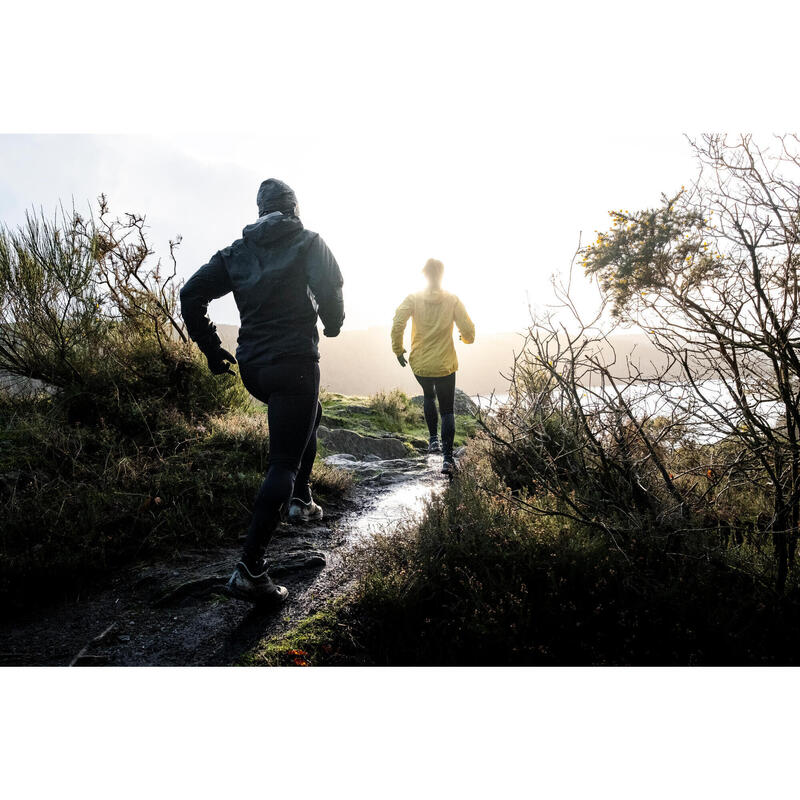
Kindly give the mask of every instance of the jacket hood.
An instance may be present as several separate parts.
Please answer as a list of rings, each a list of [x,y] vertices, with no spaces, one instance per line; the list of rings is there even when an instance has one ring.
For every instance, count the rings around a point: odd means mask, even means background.
[[[303,228],[301,221],[296,217],[278,211],[274,211],[261,217],[255,222],[246,226],[242,232],[243,238],[255,244],[266,244],[279,239]]]
[[[294,191],[285,183],[277,179],[271,178],[262,182],[257,193],[258,216],[263,216],[273,211],[292,212],[297,204],[297,200]]]

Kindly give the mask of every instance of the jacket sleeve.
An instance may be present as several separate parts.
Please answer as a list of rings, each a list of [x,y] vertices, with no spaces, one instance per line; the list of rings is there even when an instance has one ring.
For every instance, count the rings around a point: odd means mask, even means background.
[[[403,341],[405,329],[409,317],[413,314],[414,306],[414,294],[407,296],[396,310],[393,320],[391,334],[392,348],[395,355],[400,355],[405,352]]]
[[[307,283],[317,305],[317,310],[320,318],[328,335],[336,335],[341,328],[345,318],[342,289],[343,279],[338,265],[332,253],[320,236],[316,236],[312,242],[307,263]]]
[[[474,324],[469,316],[463,303],[457,298],[454,310],[454,319],[459,331],[461,341],[467,344],[473,343],[475,338],[475,329]]]
[[[181,313],[190,337],[205,352],[212,351],[221,345],[221,341],[216,332],[216,328],[208,316],[207,309],[211,300],[219,298],[233,290],[221,253],[219,251],[185,283],[180,292]]]

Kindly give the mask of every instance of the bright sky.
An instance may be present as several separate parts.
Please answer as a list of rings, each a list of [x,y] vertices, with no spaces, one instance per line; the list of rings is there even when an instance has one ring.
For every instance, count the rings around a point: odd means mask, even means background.
[[[255,194],[261,178],[279,176],[296,189],[305,225],[321,233],[338,259],[345,278],[347,325],[356,329],[389,324],[393,311],[405,294],[423,285],[420,270],[429,256],[444,260],[446,286],[460,295],[480,329],[493,332],[520,329],[528,318],[527,303],[547,302],[551,272],[567,268],[581,232],[607,225],[607,209],[656,203],[660,191],[673,191],[695,171],[686,142],[679,136],[658,138],[600,137],[588,141],[544,134],[537,138],[440,141],[436,139],[282,139],[265,136],[173,136],[168,137],[0,136],[0,219],[14,225],[32,205],[53,209],[60,199],[81,205],[105,191],[115,211],[142,211],[147,214],[157,251],[165,252],[169,237],[181,232],[180,275],[187,277],[216,251],[239,236],[242,226],[256,217]],[[212,315],[220,322],[238,322],[235,305],[230,297],[212,304]]]
[[[650,205],[692,178],[696,169],[681,131],[752,129],[786,106],[787,95],[751,70],[729,77],[719,73],[721,42],[733,52],[745,31],[753,63],[769,53],[771,75],[793,73],[794,26],[771,22],[780,5],[764,0],[756,18],[735,13],[739,5],[698,2],[590,4],[375,2],[226,2],[224,17],[199,4],[186,16],[177,3],[143,1],[135,8],[78,0],[48,7],[45,27],[39,1],[12,7],[9,31],[36,30],[35,47],[23,36],[7,36],[0,57],[3,74],[15,75],[23,64],[26,81],[6,80],[0,129],[24,134],[0,137],[0,219],[14,225],[31,205],[52,209],[60,199],[83,204],[103,191],[116,211],[146,212],[158,250],[164,252],[169,236],[184,235],[178,266],[186,278],[256,216],[255,195],[260,180],[277,176],[296,188],[303,220],[329,243],[344,273],[348,327],[387,326],[401,298],[421,285],[420,269],[428,257],[439,257],[446,265],[445,285],[463,299],[480,332],[519,330],[528,320],[528,302],[541,306],[550,300],[550,274],[567,268],[580,236],[608,226],[607,210]],[[211,305],[217,321],[237,322],[235,306],[229,298]],[[28,132],[127,132],[127,136],[28,136]]]

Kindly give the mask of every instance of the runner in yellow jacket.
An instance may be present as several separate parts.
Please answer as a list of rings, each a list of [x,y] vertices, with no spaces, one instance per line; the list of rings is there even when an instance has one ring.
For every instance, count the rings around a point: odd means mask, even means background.
[[[455,379],[458,363],[453,340],[453,324],[458,327],[461,341],[470,345],[474,340],[475,332],[474,325],[461,301],[454,295],[443,290],[441,284],[444,267],[441,261],[430,258],[423,269],[429,286],[421,292],[408,295],[398,308],[394,317],[391,336],[393,350],[401,366],[406,366],[403,338],[408,319],[412,317],[411,351],[408,361],[417,380],[423,388],[425,417],[430,436],[429,453],[443,452],[443,473],[448,474],[454,470],[453,445],[455,430],[454,410]],[[442,442],[440,446],[438,434],[438,418],[441,414],[441,423]],[[436,399],[440,408],[437,414]]]

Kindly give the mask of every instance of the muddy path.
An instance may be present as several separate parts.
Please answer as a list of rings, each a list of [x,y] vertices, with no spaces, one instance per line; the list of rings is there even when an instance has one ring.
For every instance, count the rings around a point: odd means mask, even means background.
[[[262,639],[280,633],[318,609],[347,584],[343,557],[352,545],[378,529],[388,530],[399,521],[420,512],[426,498],[444,487],[439,457],[359,461],[347,455],[330,457],[333,463],[354,470],[360,481],[336,507],[326,507],[326,518],[319,524],[281,525],[270,548],[271,575],[290,590],[289,601],[277,611],[261,611],[244,602],[226,597],[221,593],[240,552],[239,546],[182,552],[176,559],[137,564],[110,575],[106,583],[86,595],[35,611],[0,626],[0,665],[119,665],[230,665]]]

